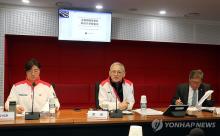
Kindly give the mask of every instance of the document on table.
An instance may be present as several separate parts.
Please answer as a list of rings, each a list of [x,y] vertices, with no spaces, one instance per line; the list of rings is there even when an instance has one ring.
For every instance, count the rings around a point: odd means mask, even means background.
[[[208,90],[208,92],[207,90],[201,99],[200,99],[197,105],[201,107],[203,102],[213,93],[213,90]]]
[[[126,111],[122,111],[123,114],[128,115],[132,115],[133,113],[134,112],[130,111],[124,110]]]
[[[213,112],[214,111],[216,107],[201,107],[201,110],[204,111]]]
[[[161,111],[156,110],[149,108],[148,109],[147,107],[146,112],[142,112],[141,109],[132,110],[142,115],[163,115],[163,112]]]
[[[16,116],[18,117],[22,117],[25,116],[25,112],[23,112],[19,114],[17,112]]]

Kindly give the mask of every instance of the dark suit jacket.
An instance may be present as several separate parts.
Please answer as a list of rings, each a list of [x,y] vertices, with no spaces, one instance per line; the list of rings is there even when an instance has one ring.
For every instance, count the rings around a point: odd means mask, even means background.
[[[176,94],[173,98],[172,101],[172,105],[175,105],[176,100],[180,98],[183,103],[183,104],[187,105],[188,103],[189,86],[189,85],[190,84],[185,83],[187,84],[181,84],[177,87]],[[210,85],[203,83],[202,83],[198,89],[198,100],[200,100],[203,95],[204,95],[206,91],[211,89]],[[212,100],[205,100],[203,104],[201,105],[207,107],[212,107],[214,103],[214,101]]]

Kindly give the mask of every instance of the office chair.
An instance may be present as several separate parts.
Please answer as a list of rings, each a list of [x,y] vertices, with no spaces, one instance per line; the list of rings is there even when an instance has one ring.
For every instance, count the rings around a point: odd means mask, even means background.
[[[101,109],[101,107],[99,105],[99,98],[98,100],[99,92],[99,86],[100,82],[96,82],[95,85],[95,99],[96,109]]]

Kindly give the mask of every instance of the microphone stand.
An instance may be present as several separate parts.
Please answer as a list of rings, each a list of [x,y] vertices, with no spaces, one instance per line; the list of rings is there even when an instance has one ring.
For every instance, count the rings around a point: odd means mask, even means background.
[[[123,115],[122,110],[118,109],[117,106],[117,94],[116,97],[116,109],[112,111],[111,110],[109,114],[110,118],[122,118]],[[119,88],[119,86],[117,83],[116,86],[117,92]]]
[[[25,120],[38,120],[40,117],[40,112],[35,112],[33,111],[34,103],[34,88],[36,85],[35,81],[34,83],[33,81],[31,88],[32,88],[32,92],[33,96],[32,97],[32,111],[30,112],[25,112]]]

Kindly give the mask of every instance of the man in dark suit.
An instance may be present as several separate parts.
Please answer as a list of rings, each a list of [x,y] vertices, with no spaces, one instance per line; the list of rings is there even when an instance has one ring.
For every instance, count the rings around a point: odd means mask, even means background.
[[[177,87],[176,95],[173,97],[172,102],[173,105],[180,105],[182,104],[192,106],[196,106],[196,105],[201,98],[205,93],[207,90],[211,90],[211,88],[209,84],[202,83],[204,75],[202,71],[200,70],[192,70],[189,75],[189,83],[181,84]],[[214,103],[215,102],[211,99],[211,95],[203,102],[202,106],[208,107],[212,107]]]

